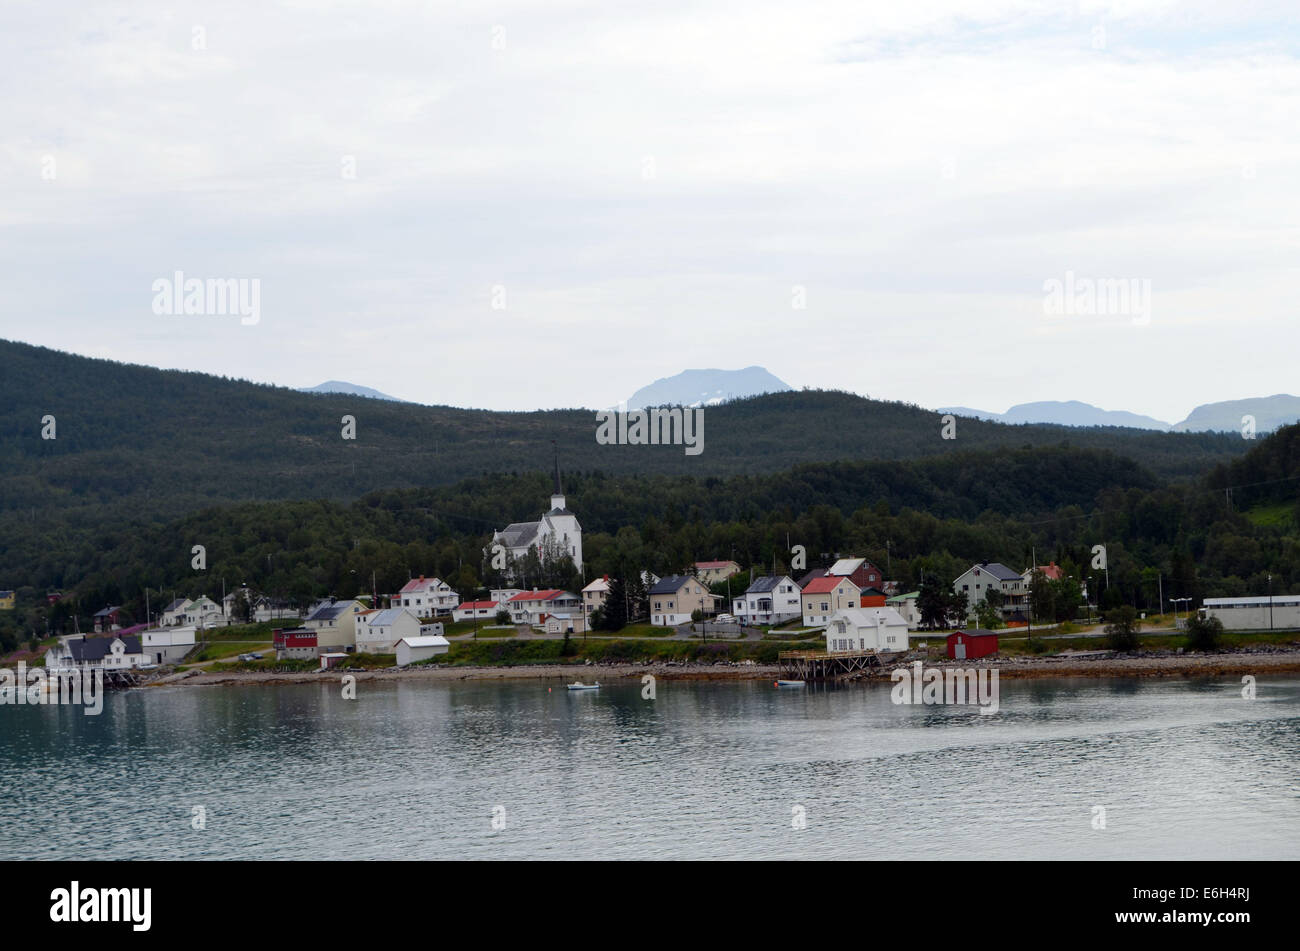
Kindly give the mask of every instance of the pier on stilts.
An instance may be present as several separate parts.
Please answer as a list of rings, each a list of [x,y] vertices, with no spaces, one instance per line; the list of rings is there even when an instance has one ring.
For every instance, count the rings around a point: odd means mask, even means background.
[[[778,656],[782,679],[812,681],[833,680],[860,672],[883,668],[885,664],[897,656],[899,652],[882,652],[868,650],[853,652],[800,651],[781,652]]]

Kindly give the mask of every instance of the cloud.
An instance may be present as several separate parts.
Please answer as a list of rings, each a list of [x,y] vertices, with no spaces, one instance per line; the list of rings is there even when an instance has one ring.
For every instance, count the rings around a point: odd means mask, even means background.
[[[11,96],[0,148],[4,336],[127,360],[302,385],[343,378],[424,401],[505,408],[614,403],[643,383],[693,364],[764,365],[794,385],[833,385],[921,403],[1000,407],[1034,399],[1079,399],[1175,419],[1208,398],[1288,389],[1296,337],[1281,290],[1294,269],[1297,153],[1293,132],[1300,82],[1294,45],[1277,39],[1286,11],[1274,4],[1040,3],[986,3],[510,3],[483,8],[407,3],[135,3],[126,14],[92,4],[0,10],[0,55]],[[1065,273],[1152,281],[1152,325],[1045,321],[1042,282]],[[153,316],[150,281],[177,269],[207,277],[260,277],[262,322]],[[1185,370],[1213,357],[1219,366],[1212,379]],[[807,309],[791,307],[791,286],[806,287]],[[496,286],[505,287],[507,308],[492,309]]]

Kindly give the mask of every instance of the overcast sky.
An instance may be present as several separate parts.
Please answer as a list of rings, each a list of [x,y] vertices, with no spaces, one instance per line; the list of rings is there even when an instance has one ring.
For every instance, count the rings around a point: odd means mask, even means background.
[[[1200,402],[1299,391],[1300,83],[1293,4],[1151,2],[676,2],[136,2],[68,2],[0,7],[0,67],[5,93],[0,139],[0,336],[95,356],[301,386],[339,378],[420,402],[506,409],[612,405],[642,385],[686,368],[764,366],[793,386],[844,388],[879,398],[997,410],[1028,400],[1075,399],[1177,421]],[[236,316],[154,314],[152,282],[181,270],[186,277],[260,280],[260,321],[247,326]],[[1150,314],[1047,314],[1045,281],[1078,279],[1149,281]]]

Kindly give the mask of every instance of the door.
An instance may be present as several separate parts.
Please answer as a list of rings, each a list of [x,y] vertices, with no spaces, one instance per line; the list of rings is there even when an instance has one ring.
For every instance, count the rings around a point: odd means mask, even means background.
[[[955,659],[966,659],[967,654],[966,651],[966,644],[959,639],[955,645]]]

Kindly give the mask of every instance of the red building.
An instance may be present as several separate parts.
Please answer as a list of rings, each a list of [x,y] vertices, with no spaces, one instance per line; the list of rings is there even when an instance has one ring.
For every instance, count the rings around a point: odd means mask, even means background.
[[[880,589],[873,587],[861,588],[860,600],[859,601],[861,607],[886,607],[886,594]]]
[[[998,636],[996,632],[984,629],[956,630],[947,637],[947,658],[952,659],[974,659],[996,654],[998,650]]]

